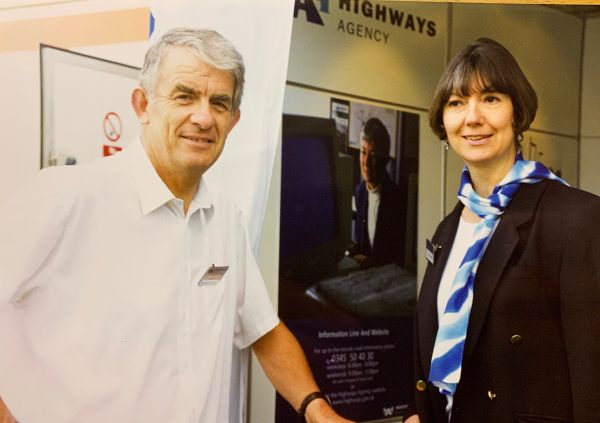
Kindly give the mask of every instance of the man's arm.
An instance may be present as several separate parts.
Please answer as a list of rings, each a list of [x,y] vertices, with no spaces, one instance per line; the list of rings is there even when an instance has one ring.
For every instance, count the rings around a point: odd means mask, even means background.
[[[300,345],[294,336],[283,323],[279,323],[276,327],[255,342],[252,347],[265,373],[278,392],[297,410],[305,397],[309,394],[319,390]],[[337,415],[324,399],[317,399],[310,402],[306,410],[306,420],[310,423],[326,422],[331,423],[348,423],[349,421]]]
[[[8,409],[4,403],[1,397],[0,398],[0,423],[17,423]]]

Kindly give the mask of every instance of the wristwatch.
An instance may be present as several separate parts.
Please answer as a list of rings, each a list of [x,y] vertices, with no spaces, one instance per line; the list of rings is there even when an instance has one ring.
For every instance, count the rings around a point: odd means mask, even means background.
[[[299,417],[299,421],[303,423],[307,422],[306,421],[305,416],[306,409],[311,402],[316,399],[324,399],[331,407],[331,402],[327,396],[323,392],[317,391],[309,394],[304,398],[297,412]]]

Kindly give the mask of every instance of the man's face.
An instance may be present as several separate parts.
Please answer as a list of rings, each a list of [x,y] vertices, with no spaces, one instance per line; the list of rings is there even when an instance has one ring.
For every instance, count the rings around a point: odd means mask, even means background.
[[[217,160],[223,149],[227,135],[239,119],[239,111],[232,111],[232,103],[235,86],[234,79],[230,72],[217,69],[207,64],[186,48],[176,47],[166,51],[159,69],[154,93],[145,93],[146,105],[138,115],[142,124],[142,137],[148,154],[159,175],[164,179],[175,177],[199,177]]]
[[[360,145],[360,167],[362,176],[366,183],[372,187],[376,187],[381,183],[383,175],[384,167],[381,162],[386,160],[385,159],[376,155],[374,145],[363,138],[361,138]]]

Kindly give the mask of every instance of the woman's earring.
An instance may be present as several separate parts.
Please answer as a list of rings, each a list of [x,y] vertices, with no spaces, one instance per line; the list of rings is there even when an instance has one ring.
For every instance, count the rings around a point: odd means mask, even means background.
[[[523,139],[523,135],[519,133],[517,136],[517,141],[520,143]]]
[[[443,140],[442,142],[444,150],[448,151],[447,150],[449,149],[449,145],[447,140]]]

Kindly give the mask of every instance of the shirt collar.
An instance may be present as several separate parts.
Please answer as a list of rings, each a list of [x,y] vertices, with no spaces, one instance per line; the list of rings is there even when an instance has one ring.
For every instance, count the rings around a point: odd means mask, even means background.
[[[381,184],[379,185],[375,188],[370,189],[367,183],[365,183],[365,186],[369,194],[377,194],[379,193],[381,188]]]
[[[159,176],[146,153],[139,135],[123,153],[128,162],[133,176],[134,182],[140,201],[141,208],[144,215],[148,214],[176,198]],[[199,209],[211,208],[213,204],[213,197],[206,183],[201,179],[198,189],[192,201],[188,210],[188,215]]]
[[[207,184],[203,178],[201,178],[199,186],[193,199],[188,209],[188,214],[192,215],[191,214],[200,209],[209,209],[213,207],[213,196]]]

